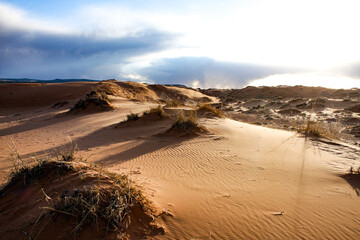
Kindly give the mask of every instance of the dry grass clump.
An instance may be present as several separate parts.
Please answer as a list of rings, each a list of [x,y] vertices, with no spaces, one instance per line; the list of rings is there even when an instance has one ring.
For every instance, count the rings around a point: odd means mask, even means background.
[[[115,125],[115,128],[123,127],[127,126],[131,126],[135,124],[135,122],[141,124],[146,124],[150,123],[154,121],[162,120],[167,118],[167,115],[163,109],[159,104],[157,107],[154,107],[150,109],[143,112],[141,116],[139,115],[141,114],[128,114],[126,120],[122,121]]]
[[[10,160],[12,161],[13,167],[10,172],[7,184],[0,189],[0,197],[4,195],[7,190],[8,189],[18,184],[22,187],[25,187],[29,185],[50,174],[54,176],[59,176],[67,174],[73,172],[74,168],[70,165],[66,164],[66,162],[74,160],[74,151],[62,152],[58,157],[60,160],[53,161],[49,158],[41,159],[34,158],[35,164],[31,165],[27,163],[23,160],[16,147],[14,143],[11,143],[14,145],[10,146]]]
[[[165,106],[168,107],[179,107],[184,105],[180,102],[180,101],[172,99],[169,100],[168,99],[165,103]]]
[[[349,170],[349,174],[352,175],[359,175],[360,177],[360,168],[359,166],[356,170],[352,165]]]
[[[9,179],[7,183],[0,191],[0,197],[4,195],[8,189],[12,187],[17,185],[23,188],[33,183],[36,183],[40,179],[49,175],[50,174],[53,176],[60,176],[68,174],[75,171],[72,166],[60,161],[51,161],[46,159],[44,160],[39,160],[36,165],[31,166],[25,163],[21,166],[12,169],[9,175]]]
[[[17,196],[17,192],[29,189],[41,187],[46,199],[39,207],[43,209],[38,219],[31,228],[29,239],[35,239],[43,233],[50,234],[43,226],[50,227],[49,223],[56,224],[57,220],[65,222],[62,231],[50,233],[52,239],[58,238],[67,239],[78,236],[84,230],[106,235],[110,233],[121,240],[129,236],[127,230],[131,228],[141,232],[144,236],[157,228],[152,224],[154,211],[150,203],[143,195],[139,187],[124,174],[114,174],[82,162],[75,162],[75,156],[61,156],[57,158],[47,158],[37,162],[31,166],[24,162],[16,150],[13,155],[17,160],[7,182],[0,190],[0,202],[8,202],[7,198],[11,198],[12,195]],[[33,192],[34,196],[27,196],[27,202],[22,202],[22,209],[27,209],[32,212],[34,204],[39,204],[39,200],[35,197],[37,193]],[[63,192],[58,192],[54,186],[62,186]],[[73,179],[69,182],[63,182],[65,178]]]
[[[70,111],[79,110],[84,110],[93,105],[97,108],[101,110],[110,110],[114,109],[114,107],[110,102],[108,97],[106,93],[93,90],[94,91],[89,92],[86,96],[78,101],[70,110]]]
[[[193,111],[189,112],[189,116],[187,117],[186,117],[184,112],[182,111],[181,111],[178,116],[174,123],[173,123],[171,127],[167,132],[171,132],[174,131],[184,133],[190,133],[198,131],[203,131],[206,129],[198,123],[197,119],[196,112]]]
[[[131,113],[127,115],[127,117],[126,121],[135,121],[139,119],[139,115],[137,114]]]
[[[149,115],[150,114],[154,114],[158,115],[161,119],[167,116],[166,115],[166,114],[161,105],[157,105],[159,106],[151,108],[150,109],[143,112],[143,116]]]
[[[224,116],[223,112],[220,110],[216,108],[211,106],[208,104],[199,104],[198,107],[197,111],[204,112],[208,112],[217,117],[223,118]]]
[[[340,135],[340,129],[338,129],[338,127],[333,124],[327,124],[324,122],[318,120],[314,121],[309,119],[307,119],[306,123],[303,125],[297,128],[298,132],[303,134],[306,136],[316,137],[319,138],[321,137],[331,139],[338,139]]]
[[[131,209],[138,206],[144,210],[151,208],[146,207],[149,203],[126,175],[111,174],[101,173],[105,175],[103,177],[108,178],[114,181],[112,186],[104,187],[95,185],[87,186],[74,190],[70,192],[65,191],[61,195],[53,205],[53,206],[49,208],[51,217],[55,218],[59,216],[68,216],[73,220],[75,220],[76,225],[73,229],[73,233],[77,235],[88,226],[96,226],[97,229],[105,229],[106,232],[111,232],[122,233],[128,228],[131,220],[130,219]]]

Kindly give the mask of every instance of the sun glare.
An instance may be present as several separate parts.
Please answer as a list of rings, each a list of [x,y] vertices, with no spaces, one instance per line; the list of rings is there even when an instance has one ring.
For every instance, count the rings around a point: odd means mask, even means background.
[[[215,16],[212,20],[194,23],[187,28],[184,40],[189,44],[197,44],[201,50],[209,56],[220,60],[240,62],[248,62],[260,64],[288,66],[323,68],[333,67],[341,64],[350,63],[358,60],[358,54],[353,54],[360,41],[360,33],[355,30],[354,23],[359,22],[360,18],[354,7],[360,4],[355,3],[351,5],[330,1],[312,1],[311,4],[297,3],[286,1],[278,1],[277,5],[272,2],[262,2],[258,5],[253,5],[247,8],[235,9],[226,16]]]
[[[248,86],[276,86],[283,85],[294,86],[298,85],[307,86],[318,86],[336,89],[343,89],[360,88],[360,82],[358,79],[348,78],[350,77],[333,76],[317,74],[280,74],[276,75],[273,75],[265,78],[252,81]]]

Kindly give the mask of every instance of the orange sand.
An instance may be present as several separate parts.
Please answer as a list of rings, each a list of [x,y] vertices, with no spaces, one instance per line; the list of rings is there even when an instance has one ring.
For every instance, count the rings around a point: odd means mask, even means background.
[[[33,156],[56,152],[56,147],[69,143],[69,137],[79,145],[79,155],[91,162],[96,162],[113,171],[126,173],[145,186],[146,192],[158,207],[168,213],[163,215],[160,220],[166,231],[165,235],[156,236],[155,239],[357,239],[360,233],[360,200],[355,191],[356,185],[351,185],[341,177],[351,166],[359,166],[358,148],[336,143],[330,144],[298,136],[293,132],[271,129],[242,123],[227,119],[200,119],[201,123],[212,133],[191,138],[172,135],[168,136],[158,135],[170,127],[171,120],[158,121],[114,129],[117,123],[125,119],[128,112],[139,113],[155,105],[150,103],[133,102],[124,98],[115,97],[113,104],[118,107],[115,111],[86,114],[64,114],[65,108],[50,108],[58,99],[27,108],[16,105],[10,109],[2,109],[0,119],[0,163],[1,177],[5,176],[11,165],[8,156],[8,145],[13,140],[22,156],[30,162]],[[0,95],[7,93],[2,87]]]

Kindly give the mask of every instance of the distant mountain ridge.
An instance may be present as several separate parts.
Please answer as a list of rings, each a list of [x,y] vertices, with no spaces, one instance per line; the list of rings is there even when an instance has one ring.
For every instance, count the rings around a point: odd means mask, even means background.
[[[0,84],[3,83],[57,83],[76,82],[97,82],[104,81],[104,80],[84,79],[60,79],[44,80],[25,78],[0,78]],[[189,88],[188,86],[181,84],[162,84],[165,86],[173,86],[178,87]]]
[[[56,83],[75,82],[98,82],[102,80],[84,79],[61,79],[43,80],[36,79],[22,78],[0,78],[0,83]]]

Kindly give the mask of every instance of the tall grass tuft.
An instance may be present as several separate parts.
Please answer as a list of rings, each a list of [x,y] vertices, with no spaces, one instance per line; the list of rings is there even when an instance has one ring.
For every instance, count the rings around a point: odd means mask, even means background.
[[[131,113],[127,115],[127,120],[125,121],[135,121],[139,119],[139,115],[137,114]]]
[[[70,110],[70,112],[72,111],[79,110],[83,110],[87,108],[91,105],[93,104],[94,105],[101,109],[106,110],[110,110],[114,109],[114,107],[110,102],[107,94],[103,92],[99,92],[99,91],[94,90],[90,92],[86,94],[86,96],[78,101]]]
[[[338,127],[333,124],[327,124],[321,121],[317,120],[311,120],[309,117],[304,124],[297,128],[297,131],[302,134],[313,137],[322,138],[320,137],[331,139],[336,139],[340,138],[341,131]]]
[[[198,106],[197,111],[200,111],[209,112],[215,115],[216,117],[223,118],[224,116],[223,112],[220,110],[207,104],[200,103]]]
[[[124,174],[117,174],[108,172],[93,165],[75,162],[76,158],[74,151],[70,151],[70,155],[63,155],[53,158],[45,158],[37,161],[31,165],[26,163],[21,157],[14,143],[11,149],[11,157],[14,158],[14,167],[10,173],[8,182],[0,189],[0,198],[15,191],[22,191],[28,186],[32,184],[38,184],[45,188],[48,181],[61,183],[64,175],[71,174],[74,176],[78,173],[82,183],[66,189],[61,193],[50,193],[58,197],[50,197],[44,193],[47,198],[47,206],[43,207],[44,211],[39,217],[39,221],[45,221],[50,218],[52,223],[59,217],[66,217],[73,223],[77,223],[72,227],[72,232],[75,237],[86,228],[94,225],[99,232],[113,232],[124,236],[124,233],[131,223],[130,217],[134,209],[139,209],[147,219],[152,219],[153,211],[150,203],[144,196],[139,187]],[[89,172],[86,182],[81,176]],[[32,235],[28,239],[34,239]],[[35,235],[38,236],[42,230]]]
[[[178,116],[176,120],[170,129],[175,129],[180,131],[181,132],[185,132],[190,131],[195,128],[200,126],[197,120],[196,112],[194,111],[189,112],[189,116],[187,118],[185,115],[184,111],[181,111]]]
[[[52,217],[56,217],[60,215],[70,216],[75,220],[76,224],[73,230],[75,236],[88,226],[94,225],[98,228],[105,228],[107,232],[124,232],[128,227],[131,221],[130,216],[132,207],[140,207],[146,210],[149,203],[126,175],[113,174],[107,175],[106,172],[102,174],[104,178],[109,178],[114,182],[113,186],[107,187],[103,187],[94,185],[82,187],[71,192],[63,192],[61,195],[53,205],[54,206],[48,208]]]
[[[155,114],[159,116],[160,118],[164,118],[166,116],[165,111],[164,111],[162,106],[161,105],[157,105],[159,106],[151,108],[150,109],[143,112],[143,116],[145,116],[151,114]]]

